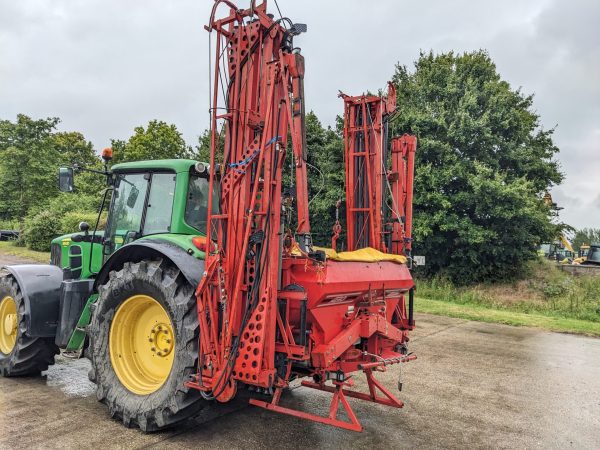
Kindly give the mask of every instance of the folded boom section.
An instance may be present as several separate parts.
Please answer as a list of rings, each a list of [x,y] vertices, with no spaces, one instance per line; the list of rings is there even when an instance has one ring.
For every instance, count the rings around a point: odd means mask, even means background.
[[[374,372],[415,358],[407,353],[408,332],[413,328],[411,305],[405,302],[414,285],[403,258],[372,258],[368,261],[356,253],[348,253],[343,260],[328,259],[324,251],[313,246],[310,233],[306,163],[304,60],[293,39],[306,30],[306,26],[267,14],[266,2],[239,10],[228,0],[216,0],[207,30],[211,32],[215,58],[212,82],[210,188],[218,205],[209,204],[205,273],[196,291],[200,329],[198,373],[186,385],[200,390],[205,398],[226,402],[234,397],[238,388],[249,387],[258,392],[273,394],[271,402],[253,399],[252,404],[292,415],[355,430],[362,429],[345,398],[349,396],[397,407],[403,404],[374,379]],[[410,247],[409,202],[412,185],[413,138],[406,137],[391,146],[387,143],[387,125],[382,125],[382,116],[389,114],[395,99],[384,100],[373,97],[374,107],[361,103],[353,114],[363,114],[362,119],[352,116],[347,133],[355,133],[354,145],[352,158],[364,158],[351,168],[361,182],[359,203],[370,210],[354,219],[353,238],[350,249],[368,247],[405,254]],[[329,417],[325,418],[279,406],[281,392],[293,379],[308,376],[314,380],[305,386],[334,393]],[[293,161],[295,192],[282,195],[282,173],[288,150]],[[350,373],[363,370],[371,392],[365,394],[352,391]],[[392,203],[399,226],[394,229],[393,220],[384,221],[383,207]],[[386,173],[379,155],[390,148],[393,167]],[[339,401],[348,412],[350,423],[336,419]],[[352,130],[360,125],[364,134],[362,138]],[[227,8],[229,14],[219,19],[216,14]]]

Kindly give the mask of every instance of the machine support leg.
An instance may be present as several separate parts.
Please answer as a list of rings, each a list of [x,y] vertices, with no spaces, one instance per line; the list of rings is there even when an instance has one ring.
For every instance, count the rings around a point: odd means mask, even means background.
[[[271,402],[267,402],[255,399],[250,399],[250,404],[264,408],[273,411],[312,421],[342,428],[353,431],[361,432],[362,428],[353,410],[348,402],[347,397],[355,398],[397,408],[401,408],[405,405],[399,400],[373,376],[372,369],[364,370],[367,380],[369,389],[369,393],[362,393],[343,388],[344,383],[335,381],[333,386],[306,381],[302,382],[303,386],[327,392],[333,393],[328,417],[321,416],[296,410],[290,408],[279,406],[279,403],[283,388],[279,387],[276,389]],[[340,402],[346,412],[350,421],[348,422],[338,419],[337,416]],[[377,391],[380,391],[384,396],[378,395]]]
[[[342,383],[336,384],[335,388],[331,386],[331,390],[334,394],[330,406],[328,417],[325,417],[280,406],[278,404],[281,396],[282,388],[277,388],[271,402],[267,402],[255,399],[250,399],[250,404],[264,408],[273,411],[316,422],[334,426],[353,431],[362,432],[362,427],[348,402],[345,395],[345,391],[342,387]],[[337,415],[340,401],[348,416],[350,422],[337,419]]]
[[[369,394],[354,391],[346,389],[342,390],[343,394],[348,397],[369,401],[396,408],[401,408],[404,406],[403,402],[398,399],[374,377],[371,370],[365,370],[369,389]],[[328,392],[334,392],[337,388],[323,384],[319,384],[303,380],[302,385],[311,388]],[[377,395],[377,390],[379,390],[385,397]]]

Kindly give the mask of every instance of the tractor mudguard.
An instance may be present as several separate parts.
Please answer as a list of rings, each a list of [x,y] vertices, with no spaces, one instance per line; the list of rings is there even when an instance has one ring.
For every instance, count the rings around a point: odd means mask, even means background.
[[[61,348],[66,348],[83,312],[92,291],[94,279],[84,279],[82,280],[66,280],[62,282],[61,291],[61,298],[59,320],[55,341],[56,345]]]
[[[26,319],[27,335],[31,337],[55,337],[57,328],[60,304],[60,291],[63,278],[63,272],[61,268],[51,265],[27,264],[23,265],[17,265],[3,266],[16,280],[21,290],[24,300],[26,311]]]
[[[123,266],[125,262],[138,262],[144,259],[155,257],[164,257],[171,261],[181,272],[190,284],[195,288],[199,283],[204,271],[204,260],[200,260],[186,252],[183,248],[165,240],[153,239],[144,239],[124,245],[114,252],[104,265],[98,274],[94,286],[94,291],[97,292],[97,287],[105,283],[111,270],[119,270]]]

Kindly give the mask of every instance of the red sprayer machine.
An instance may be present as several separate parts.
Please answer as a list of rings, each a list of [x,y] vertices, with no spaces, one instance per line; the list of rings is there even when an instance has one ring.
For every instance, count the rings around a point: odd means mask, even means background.
[[[388,122],[395,108],[395,92],[391,84],[387,96],[344,96],[344,132],[346,171],[346,226],[348,251],[336,252],[337,238],[343,226],[336,222],[332,249],[314,247],[310,232],[307,182],[304,79],[304,58],[293,42],[307,27],[267,13],[267,1],[242,10],[228,0],[216,0],[207,29],[211,34],[212,58],[210,192],[208,208],[205,273],[196,291],[200,329],[198,373],[186,385],[199,390],[206,399],[226,402],[233,399],[239,389],[249,388],[257,394],[249,403],[274,411],[357,431],[363,430],[346,399],[350,397],[400,408],[404,404],[376,379],[375,373],[416,358],[408,353],[409,331],[413,329],[413,281],[409,270],[411,243],[412,187],[416,138],[407,135],[388,140]],[[329,416],[325,417],[280,406],[282,391],[298,378],[309,378],[301,385],[332,393]],[[282,190],[283,167],[293,161],[295,193]],[[367,394],[353,390],[353,373],[363,372],[369,385]],[[336,418],[340,401],[350,422]]]

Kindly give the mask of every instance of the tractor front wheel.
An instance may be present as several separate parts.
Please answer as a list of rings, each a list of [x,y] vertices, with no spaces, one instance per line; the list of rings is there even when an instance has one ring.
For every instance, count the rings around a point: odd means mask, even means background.
[[[193,289],[177,268],[163,260],[147,260],[136,263],[126,263],[121,271],[112,271],[107,282],[99,288],[99,296],[94,308],[89,332],[92,367],[89,378],[97,384],[97,398],[108,405],[111,415],[122,420],[126,426],[136,426],[147,432],[153,431],[170,426],[187,418],[198,411],[205,403],[196,390],[184,386],[187,377],[196,371],[198,352],[198,322],[196,304]]]
[[[20,288],[13,276],[4,272],[0,277],[0,375],[7,377],[33,375],[37,375],[48,369],[48,366],[54,364],[54,356],[59,353],[59,349],[54,343],[54,338],[30,337],[27,333],[27,308]]]

